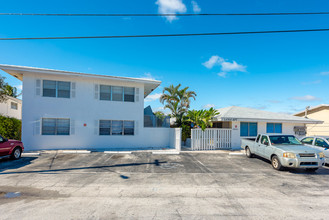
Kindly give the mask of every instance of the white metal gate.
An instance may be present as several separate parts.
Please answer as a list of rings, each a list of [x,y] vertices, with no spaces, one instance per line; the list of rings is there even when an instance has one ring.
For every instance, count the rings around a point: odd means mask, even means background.
[[[205,132],[200,129],[192,129],[191,132],[191,149],[194,150],[205,150],[226,149],[230,149],[232,144],[231,145],[232,135],[232,129],[216,129],[208,128],[210,129],[205,129]]]

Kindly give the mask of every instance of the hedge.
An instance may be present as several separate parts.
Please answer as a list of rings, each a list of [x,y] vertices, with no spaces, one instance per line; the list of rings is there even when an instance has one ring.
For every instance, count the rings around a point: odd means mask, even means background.
[[[9,117],[4,116],[0,115],[0,135],[4,137],[5,138],[19,140],[21,140],[21,120],[15,118]]]

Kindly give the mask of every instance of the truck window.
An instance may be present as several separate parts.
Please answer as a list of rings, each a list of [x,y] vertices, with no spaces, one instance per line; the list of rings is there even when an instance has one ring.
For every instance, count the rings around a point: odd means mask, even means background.
[[[268,145],[269,144],[268,137],[266,136],[262,136],[261,140],[261,144]]]
[[[259,141],[261,135],[258,135],[256,139],[256,142],[260,142]]]
[[[316,137],[315,145],[321,147],[325,148],[329,148],[329,146],[324,140],[317,138]]]
[[[313,141],[313,138],[312,137],[308,137],[301,140],[301,142],[305,144],[309,144],[312,145]]]

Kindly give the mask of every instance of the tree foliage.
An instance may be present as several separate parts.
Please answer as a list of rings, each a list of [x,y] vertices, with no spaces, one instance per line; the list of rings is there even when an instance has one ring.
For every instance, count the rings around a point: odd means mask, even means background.
[[[22,140],[21,139],[21,120],[15,118],[3,116],[0,115],[0,134],[4,137],[10,139]]]
[[[187,121],[191,122],[194,128],[200,128],[204,131],[207,127],[212,127],[213,125],[212,119],[216,116],[219,115],[219,112],[213,108],[211,108],[207,110],[192,110],[188,111],[187,116],[186,114]]]
[[[191,99],[195,100],[196,94],[194,91],[188,91],[189,87],[186,87],[181,89],[181,84],[176,85],[178,86],[170,85],[169,87],[165,87],[163,91],[163,93],[160,98],[160,102],[163,104],[165,109],[169,109],[171,112],[171,117],[175,118],[176,122],[175,123],[177,127],[181,127],[183,120],[184,116],[187,112],[190,106]]]
[[[6,96],[5,87],[7,84],[5,81],[5,77],[2,77],[0,74],[0,103],[5,101],[7,100]]]

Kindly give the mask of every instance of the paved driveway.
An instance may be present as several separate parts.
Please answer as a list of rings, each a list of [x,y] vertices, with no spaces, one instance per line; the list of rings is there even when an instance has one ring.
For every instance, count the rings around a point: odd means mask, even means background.
[[[278,172],[272,169],[269,163],[257,158],[249,159],[243,156],[231,156],[227,154],[183,153],[179,155],[153,155],[149,153],[123,154],[114,154],[93,153],[89,154],[43,154],[37,157],[24,157],[17,161],[0,160],[0,219],[114,219],[118,218],[141,219],[261,219],[266,218],[283,219],[326,219],[329,215],[328,203],[329,199],[329,169],[323,168],[315,173],[307,173],[302,170]]]

